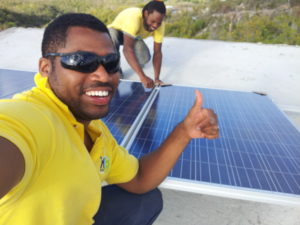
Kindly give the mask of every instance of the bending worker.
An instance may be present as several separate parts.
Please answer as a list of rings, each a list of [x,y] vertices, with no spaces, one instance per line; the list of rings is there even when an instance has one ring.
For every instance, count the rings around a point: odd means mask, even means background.
[[[165,25],[163,21],[166,13],[166,7],[162,1],[151,1],[142,8],[128,8],[120,12],[114,20],[112,24],[108,25],[110,34],[117,50],[119,50],[120,45],[123,45],[123,52],[126,59],[129,64],[139,77],[144,86],[144,87],[151,88],[156,84],[161,84],[160,75],[162,60],[162,44],[164,35]],[[150,77],[146,75],[142,68],[146,63],[150,61],[151,57],[149,50],[143,39],[152,35],[154,40],[153,51],[154,82]]]
[[[213,111],[202,107],[202,98],[200,92],[196,92],[196,100],[185,119],[175,127],[173,131],[158,149],[139,159],[136,158],[118,144],[106,126],[100,119],[108,114],[110,102],[118,86],[119,80],[119,55],[112,44],[107,27],[95,17],[87,14],[65,14],[52,21],[45,30],[42,42],[42,56],[39,61],[39,71],[35,76],[35,87],[28,91],[16,95],[11,99],[0,100],[0,225],[151,225],[162,209],[161,192],[156,188],[166,177],[189,142],[193,138],[218,138],[217,116]],[[102,181],[106,181],[109,185],[101,188]]]

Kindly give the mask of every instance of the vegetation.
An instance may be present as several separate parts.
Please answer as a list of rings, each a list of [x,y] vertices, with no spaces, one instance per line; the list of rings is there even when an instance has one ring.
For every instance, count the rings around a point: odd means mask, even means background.
[[[166,20],[166,36],[189,38],[223,40],[249,42],[260,42],[264,43],[300,45],[300,0],[165,0],[166,5],[169,5]],[[0,7],[0,30],[18,26],[27,27],[43,27],[54,18],[66,12],[83,12],[93,14],[107,24],[111,22],[118,12],[129,6],[142,6],[148,1],[144,0],[111,0],[109,1],[101,0],[13,0],[1,0]]]

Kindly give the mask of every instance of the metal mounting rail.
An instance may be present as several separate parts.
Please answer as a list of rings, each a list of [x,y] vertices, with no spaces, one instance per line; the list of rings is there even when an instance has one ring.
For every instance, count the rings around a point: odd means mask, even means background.
[[[120,145],[124,147],[125,149],[129,150],[139,130],[147,116],[150,109],[156,97],[159,92],[160,87],[155,87],[152,91],[144,105],[134,121],[132,125],[128,131]]]

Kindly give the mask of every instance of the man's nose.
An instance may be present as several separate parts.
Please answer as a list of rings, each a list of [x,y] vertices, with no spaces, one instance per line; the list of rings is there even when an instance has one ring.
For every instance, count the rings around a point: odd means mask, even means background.
[[[95,81],[107,82],[110,81],[110,75],[106,70],[103,65],[99,65],[95,71],[91,74],[91,79]]]

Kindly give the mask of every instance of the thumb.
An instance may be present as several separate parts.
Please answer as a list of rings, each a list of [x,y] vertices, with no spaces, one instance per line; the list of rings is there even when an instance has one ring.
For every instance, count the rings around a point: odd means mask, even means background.
[[[195,100],[194,107],[200,108],[201,110],[203,102],[203,98],[201,92],[199,90],[195,90],[196,99]]]

